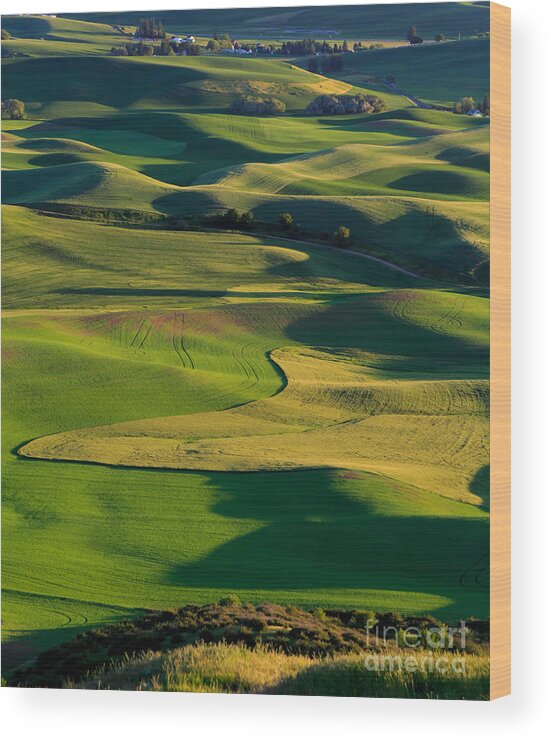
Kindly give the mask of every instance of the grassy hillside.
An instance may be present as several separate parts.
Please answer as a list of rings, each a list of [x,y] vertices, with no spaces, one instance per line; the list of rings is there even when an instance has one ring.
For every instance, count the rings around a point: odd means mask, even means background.
[[[489,696],[489,661],[487,655],[468,655],[465,659],[465,670],[459,674],[446,677],[426,670],[414,675],[414,680],[403,671],[397,670],[381,674],[367,670],[366,660],[374,658],[370,653],[333,658],[323,658],[286,655],[259,647],[229,646],[198,646],[172,650],[165,653],[150,651],[137,658],[127,658],[109,669],[97,672],[90,678],[81,682],[68,681],[65,686],[70,688],[127,690],[178,691],[201,693],[232,693],[275,694],[309,696],[384,697],[408,699],[454,699],[487,700]],[[428,661],[433,653],[392,649],[391,657]]]
[[[326,93],[345,93],[351,86],[344,82],[330,80],[301,69],[285,61],[218,57],[95,57],[81,56],[69,61],[64,58],[18,58],[5,60],[3,88],[5,97],[18,97],[24,100],[33,118],[58,118],[64,116],[88,116],[119,110],[181,110],[191,108],[225,109],[236,96],[249,93],[274,95],[285,103],[289,109],[302,109],[318,95]],[[70,63],[71,70],[70,78],[67,82],[67,67]],[[111,84],[105,86],[105,79],[111,79]]]
[[[3,96],[24,100],[27,119],[2,122],[3,165],[3,585],[4,665],[10,669],[81,632],[139,616],[142,610],[213,602],[234,591],[243,601],[435,615],[444,619],[488,615],[488,399],[489,121],[419,107],[377,79],[393,72],[406,92],[438,103],[482,91],[486,73],[486,41],[476,40],[347,55],[340,79],[310,73],[289,60],[217,56],[133,58],[107,56],[136,20],[135,13],[81,17],[8,17],[4,25],[14,36],[7,48],[25,55],[3,59]],[[486,29],[487,6],[463,3],[408,6],[389,6],[161,12],[169,30],[211,34],[215,29],[253,38],[268,31],[291,38],[332,28],[382,38],[401,38],[412,22],[424,33],[468,34]],[[378,115],[305,116],[305,108],[318,94],[380,94],[387,109]],[[230,114],[229,105],[240,94],[276,96],[288,106],[284,115],[268,118]],[[250,226],[218,217],[230,208],[254,213]],[[310,684],[287,666],[279,677],[305,692]],[[352,230],[348,243],[338,246],[333,234],[342,225]],[[174,686],[201,685],[202,678],[178,677]],[[327,665],[310,667],[324,687]],[[355,664],[337,668],[358,681]],[[249,652],[244,660],[250,666],[263,658]],[[294,220],[289,228],[279,222],[286,211]]]
[[[224,296],[333,296],[366,291],[384,286],[402,287],[422,284],[422,282],[359,256],[347,255],[336,249],[315,247],[284,239],[234,234],[217,235],[214,240],[209,232],[174,232],[144,228],[139,230],[38,215],[22,208],[4,206],[3,218],[5,240],[4,263],[7,269],[3,287],[5,308],[24,308],[81,307],[83,294],[87,294],[87,305],[101,306],[112,305],[118,293],[120,305],[141,305],[146,294],[154,304],[179,306],[183,300],[210,294]],[[160,264],[158,254],[164,255]]]
[[[350,6],[340,5],[333,7],[322,6],[283,8],[254,8],[166,11],[154,11],[154,17],[160,18],[169,30],[175,32],[187,31],[209,33],[214,29],[241,36],[258,33],[268,34],[284,33],[301,37],[332,32],[354,34],[360,33],[373,38],[403,38],[411,24],[416,24],[420,32],[431,38],[440,31],[449,36],[465,35],[489,30],[489,19],[488,4],[484,2],[468,3],[421,3],[409,5],[405,8],[397,4],[386,7],[379,5]],[[99,22],[135,25],[145,15],[144,11],[131,12],[64,14],[70,18]]]
[[[355,54],[349,54],[344,57],[344,71],[337,74],[339,78],[355,85],[367,84],[370,79],[377,78],[384,79],[389,75],[393,76],[398,87],[424,102],[443,105],[451,105],[463,96],[472,96],[479,100],[489,93],[489,39],[483,38],[419,46],[402,46],[397,48],[376,50]]]
[[[219,211],[229,207],[252,209],[261,221],[274,222],[287,210],[310,232],[332,232],[342,223],[352,228],[355,247],[436,277],[470,273],[486,261],[488,254],[488,128],[486,122],[436,111],[401,109],[374,116],[345,116],[340,118],[277,117],[269,120],[224,114],[174,113],[150,112],[34,123],[14,127],[5,144],[5,167],[15,168],[5,173],[8,194],[4,201],[15,204],[62,203],[128,208],[186,217]]]
[[[48,16],[3,16],[2,25],[13,37],[2,42],[3,53],[7,55],[42,56],[108,55],[113,46],[120,46],[131,37],[132,29],[115,28],[108,24]]]

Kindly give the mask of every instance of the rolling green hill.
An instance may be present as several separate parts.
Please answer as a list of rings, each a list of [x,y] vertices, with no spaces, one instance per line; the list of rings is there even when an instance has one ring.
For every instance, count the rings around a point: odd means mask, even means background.
[[[260,33],[269,35],[283,33],[300,37],[314,35],[326,35],[330,32],[366,35],[370,38],[404,38],[410,24],[416,24],[420,33],[430,37],[441,31],[448,36],[489,31],[488,2],[469,2],[465,3],[419,3],[409,5],[405,8],[398,4],[385,7],[378,5],[349,6],[343,5],[332,7],[323,6],[283,8],[253,8],[198,10],[154,11],[154,17],[160,18],[169,31],[178,32],[210,33],[214,30],[240,36]],[[145,15],[144,11],[129,12],[65,14],[68,18],[83,19],[98,22],[134,25]]]
[[[344,71],[337,74],[339,78],[355,85],[363,85],[373,78],[385,79],[389,75],[393,76],[398,87],[424,102],[450,106],[461,97],[470,96],[480,100],[489,92],[489,38],[481,38],[412,47],[404,46],[392,49],[384,49],[344,55]]]
[[[3,59],[3,96],[24,100],[27,119],[2,122],[3,261],[3,585],[4,665],[9,669],[88,628],[180,604],[209,603],[234,591],[244,601],[427,614],[446,619],[488,615],[488,411],[489,121],[421,107],[376,79],[393,72],[406,92],[437,103],[484,91],[487,74],[487,42],[476,40],[346,55],[341,79],[314,74],[287,60],[220,56],[129,58],[107,56],[142,13],[64,17],[7,17],[4,24],[14,35],[7,48],[23,55]],[[434,4],[395,6],[160,12],[169,31],[300,37],[329,29],[400,39],[412,22],[425,34],[467,35],[487,30],[485,3]],[[305,116],[305,108],[318,94],[380,94],[388,108],[378,115]],[[233,115],[228,106],[240,94],[276,96],[286,103],[286,114],[269,118]],[[249,227],[218,218],[230,208],[254,213]],[[332,235],[341,225],[351,229],[350,242],[339,248]],[[286,231],[281,214],[290,213],[294,222]]]
[[[121,110],[181,110],[189,108],[225,109],[236,96],[248,93],[274,95],[285,103],[289,109],[303,109],[318,95],[328,93],[345,93],[352,87],[344,82],[329,80],[284,61],[219,57],[110,57],[82,56],[69,61],[63,57],[45,58],[18,58],[5,60],[3,88],[5,97],[18,97],[24,100],[32,118],[58,118],[68,116],[89,116]],[[70,77],[67,81],[67,67],[70,63]],[[112,80],[111,84],[105,86],[105,79]]]
[[[112,47],[121,45],[132,36],[129,28],[126,34],[122,29],[115,28],[111,25],[88,21],[72,20],[65,18],[49,16],[3,16],[2,25],[13,37],[2,42],[3,54],[30,56],[67,56],[88,55],[107,55]]]

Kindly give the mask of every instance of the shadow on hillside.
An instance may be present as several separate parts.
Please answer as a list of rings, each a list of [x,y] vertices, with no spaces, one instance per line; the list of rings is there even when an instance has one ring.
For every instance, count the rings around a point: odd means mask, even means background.
[[[410,610],[415,611],[414,593],[444,597],[451,605],[433,611],[437,613],[486,615],[488,593],[478,585],[461,586],[459,580],[464,570],[465,552],[469,561],[483,555],[488,546],[487,519],[422,516],[386,516],[375,513],[369,500],[369,487],[376,476],[362,476],[362,497],[348,495],[336,482],[346,473],[317,469],[317,470],[239,475],[211,475],[210,482],[219,490],[219,497],[212,509],[213,513],[235,521],[243,520],[259,522],[259,529],[236,537],[194,564],[177,567],[168,573],[168,582],[179,587],[211,587],[229,591],[330,590],[336,593],[341,589],[410,592]],[[387,496],[397,494],[388,487]]]
[[[420,291],[410,291],[364,295],[356,299],[329,304],[320,312],[297,319],[287,327],[286,333],[289,338],[304,345],[355,349],[380,356],[375,359],[380,366],[406,373],[407,378],[414,379],[418,373],[432,375],[434,379],[445,378],[485,378],[488,373],[488,348],[451,334],[435,330],[434,320],[445,320],[450,310],[458,316],[463,298],[458,296],[454,305],[449,302],[442,303],[439,316],[437,311],[423,318],[420,309],[423,296]],[[416,320],[411,320],[407,314],[414,307]]]
[[[470,491],[482,499],[482,505],[484,509],[489,510],[490,506],[490,465],[486,465],[481,467],[473,477],[470,483],[469,488]]]

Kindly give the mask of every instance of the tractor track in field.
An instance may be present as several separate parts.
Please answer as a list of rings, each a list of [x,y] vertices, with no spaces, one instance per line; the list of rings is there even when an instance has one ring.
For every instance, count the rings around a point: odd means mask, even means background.
[[[460,328],[462,328],[462,321],[459,317],[463,311],[466,300],[466,298],[464,298],[459,306],[459,300],[457,299],[448,311],[439,319],[431,325],[432,330],[444,334],[448,333],[444,327],[457,325]]]
[[[172,345],[181,362],[182,366],[187,369],[195,370],[195,364],[190,354],[184,344],[184,315],[182,312],[179,316],[179,330],[177,326],[178,322],[178,316],[175,314],[172,330]]]

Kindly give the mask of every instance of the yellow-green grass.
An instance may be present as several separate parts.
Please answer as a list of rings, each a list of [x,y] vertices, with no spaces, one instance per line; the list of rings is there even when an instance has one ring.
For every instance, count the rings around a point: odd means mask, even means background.
[[[487,126],[466,117],[413,108],[403,97],[382,92],[390,110],[377,116],[305,117],[300,112],[320,92],[356,91],[358,82],[323,79],[284,61],[217,57],[137,59],[83,56],[110,42],[109,30],[58,28],[60,39],[12,41],[77,53],[77,57],[4,59],[4,94],[25,100],[31,121],[1,121],[4,132],[4,215],[4,410],[3,617],[7,668],[85,629],[150,608],[214,601],[234,590],[245,600],[437,614],[445,618],[488,615],[487,302],[483,292],[415,278],[344,250],[265,235],[129,228],[85,221],[86,208],[125,209],[156,215],[198,216],[232,207],[253,211],[259,222],[275,222],[289,210],[312,238],[344,224],[352,227],[353,247],[440,278],[466,279],[488,256],[488,207],[481,198],[487,167]],[[221,114],[236,95],[248,90],[284,98],[288,115],[267,119]],[[48,206],[79,206],[81,220],[43,215]],[[80,441],[79,462],[58,461]],[[453,181],[444,200],[436,172]],[[283,172],[284,188],[273,187],[273,171]],[[24,458],[22,450],[54,459]],[[375,82],[359,88],[380,93]]]
[[[275,164],[248,164],[209,173],[196,180],[197,184],[216,184],[239,190],[283,194],[332,195],[372,195],[395,194],[453,200],[487,200],[489,192],[488,153],[488,130],[473,129],[469,131],[431,137],[428,143],[424,139],[403,145],[385,146],[366,144],[350,144],[285,160]]]
[[[477,201],[448,201],[390,196],[327,196],[263,194],[229,188],[219,185],[184,188],[169,185],[121,166],[98,162],[78,162],[69,164],[4,172],[5,203],[44,205],[50,203],[86,205],[102,208],[129,208],[142,211],[175,215],[182,217],[219,212],[230,207],[252,210],[259,221],[277,222],[281,213],[290,212],[299,223],[313,234],[320,231],[332,233],[341,223],[350,227],[355,240],[354,247],[415,269],[417,263],[428,274],[438,275],[439,265],[449,273],[467,273],[486,260],[488,252],[488,212],[486,203]]]
[[[106,152],[104,159],[124,163],[118,156],[123,154],[131,167],[159,179],[180,184],[191,184],[197,176],[225,166],[253,162],[277,162],[296,155],[313,154],[332,148],[362,144],[378,145],[383,153],[392,156],[383,146],[411,143],[422,138],[411,157],[419,156],[435,158],[441,161],[461,162],[461,153],[472,161],[464,164],[484,169],[479,159],[487,153],[488,127],[475,120],[432,111],[400,110],[378,116],[347,116],[334,118],[278,117],[269,119],[221,114],[173,113],[152,112],[95,118],[73,118],[52,122],[44,121],[35,123],[3,121],[3,130],[17,134],[26,140],[60,138],[85,142]],[[159,158],[175,159],[172,168],[153,166],[147,160]],[[10,147],[25,148],[25,144],[16,140],[7,142]],[[20,160],[23,168],[27,159],[23,154]]]
[[[183,315],[183,331],[174,313],[20,312],[5,320],[5,387],[18,389],[5,400],[7,475],[10,484],[5,495],[5,587],[16,592],[17,616],[11,616],[9,593],[4,604],[8,633],[23,630],[21,591],[40,614],[41,595],[83,602],[67,604],[67,611],[86,614],[88,601],[109,610],[165,606],[185,600],[216,599],[230,588],[249,598],[275,598],[313,604],[344,604],[446,614],[486,614],[486,589],[478,577],[484,568],[487,515],[477,505],[456,502],[387,477],[325,469],[250,474],[170,472],[24,460],[9,452],[23,440],[75,429],[154,417],[219,409],[274,394],[285,384],[275,364],[266,360],[265,352],[284,343],[357,347],[347,372],[360,377],[368,362],[373,377],[401,377],[411,365],[403,353],[416,353],[418,389],[437,388],[429,362],[434,336],[442,353],[436,378],[452,378],[457,355],[466,378],[484,377],[484,353],[478,347],[486,330],[472,318],[461,328],[452,316],[437,329],[423,329],[414,314],[387,312],[397,296],[380,309],[379,332],[373,333],[357,314],[343,314],[338,306],[251,304],[194,310]],[[337,420],[347,413],[346,393],[314,382],[295,392],[289,364],[289,387],[270,401],[286,404],[280,411],[294,417],[295,431],[305,424],[296,414],[304,403]],[[290,421],[273,415],[257,419],[256,429],[285,438]],[[477,470],[467,489],[447,492],[474,502],[487,497]],[[306,352],[293,371],[313,373],[326,358],[326,353]],[[373,337],[375,356],[364,356],[362,332]],[[413,429],[423,410],[412,408],[406,418]],[[464,423],[479,417],[472,408],[464,408]],[[383,396],[389,384],[368,379]],[[446,418],[436,420],[443,446]],[[393,449],[403,444],[403,429],[392,439]],[[396,325],[402,325],[402,344],[397,343]],[[336,377],[345,392],[345,370]],[[64,552],[64,568],[52,555]],[[53,639],[47,631],[32,638]],[[302,393],[316,393],[315,404]],[[437,296],[426,296],[429,307]]]
[[[284,341],[272,333],[282,317],[285,336],[301,345],[331,347],[331,351],[274,350],[269,358],[279,366],[288,385],[273,398],[219,413],[157,419],[64,432],[34,440],[20,449],[20,454],[32,457],[147,467],[228,471],[281,470],[322,467],[374,471],[450,497],[480,502],[480,497],[469,493],[472,479],[488,462],[488,391],[486,371],[488,319],[486,299],[451,293],[403,291],[383,293],[307,310],[272,304],[265,309],[254,303],[227,309],[223,313],[226,324],[246,327],[252,319],[256,344],[262,335],[273,336],[272,350]],[[185,314],[185,349],[191,359],[199,352],[204,341],[204,313],[198,309]],[[173,324],[152,319],[136,330],[142,352],[149,338],[172,349]],[[254,343],[235,356],[247,366]],[[250,378],[253,383],[259,369],[251,367]],[[196,358],[191,367],[201,370],[201,360]],[[459,356],[461,360],[458,372],[452,368]],[[103,323],[99,321],[96,331],[102,332]],[[210,321],[210,311],[206,308],[206,322]],[[205,366],[210,367],[213,359],[209,356]],[[431,354],[437,348],[437,362]]]
[[[151,305],[176,307],[221,297],[226,300],[287,297],[323,299],[360,293],[385,286],[404,287],[426,283],[378,263],[328,246],[317,247],[291,240],[240,234],[185,231],[181,232],[151,229],[131,229],[41,215],[17,206],[3,206],[4,264],[3,296],[5,308],[52,308]]]
[[[174,649],[166,653],[149,651],[141,655],[124,659],[76,683],[67,681],[66,687],[82,689],[160,691],[211,693],[291,694],[336,696],[487,700],[489,696],[489,659],[487,654],[471,655],[441,652],[434,654],[424,650],[389,649],[382,653],[365,653],[327,658],[316,658],[282,653],[259,646],[254,648],[238,645],[217,644],[211,645],[201,644]],[[387,667],[381,671],[368,670],[373,661],[380,661]],[[430,670],[438,659],[445,671]],[[419,670],[409,671],[406,665],[419,665]]]

